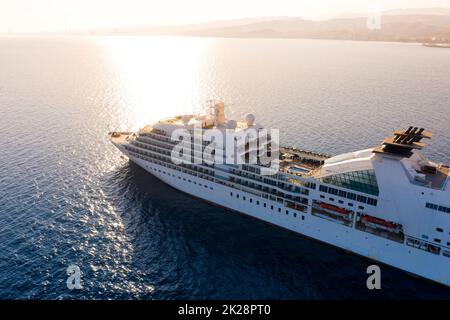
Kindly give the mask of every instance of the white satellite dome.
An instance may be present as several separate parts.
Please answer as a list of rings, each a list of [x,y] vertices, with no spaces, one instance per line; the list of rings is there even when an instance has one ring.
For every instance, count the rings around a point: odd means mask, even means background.
[[[181,119],[184,125],[188,125],[188,124],[191,119],[192,118],[188,115],[183,115]]]
[[[236,129],[237,125],[237,121],[235,120],[229,120],[227,123],[227,129],[234,129],[232,130]]]
[[[245,121],[246,121],[248,127],[250,127],[254,125],[255,121],[255,115],[251,114],[247,114],[245,117]]]

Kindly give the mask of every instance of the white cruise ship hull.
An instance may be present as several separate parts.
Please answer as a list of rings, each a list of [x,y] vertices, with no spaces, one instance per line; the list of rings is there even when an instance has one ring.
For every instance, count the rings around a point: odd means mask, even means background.
[[[324,219],[311,214],[311,208],[310,204],[306,213],[287,208],[283,204],[223,185],[162,166],[135,157],[122,150],[132,161],[172,187],[193,196],[221,206],[250,216],[297,233],[346,250],[351,252],[397,268],[410,273],[445,285],[450,286],[450,258],[437,255],[394,241]],[[318,192],[311,192],[308,198],[318,200]]]

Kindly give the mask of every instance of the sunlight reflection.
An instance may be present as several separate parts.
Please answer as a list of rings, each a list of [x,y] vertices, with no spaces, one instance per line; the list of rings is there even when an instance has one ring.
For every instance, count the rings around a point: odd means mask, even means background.
[[[203,39],[164,37],[103,37],[99,39],[100,43],[105,49],[119,78],[119,85],[126,102],[123,112],[127,114],[127,118],[133,121],[133,128],[128,129],[135,129],[163,117],[192,112],[197,106],[202,93],[201,75],[212,40]]]

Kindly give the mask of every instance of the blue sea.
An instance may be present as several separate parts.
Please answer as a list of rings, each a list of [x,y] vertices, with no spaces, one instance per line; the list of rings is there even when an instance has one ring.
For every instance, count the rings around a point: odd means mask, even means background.
[[[382,290],[369,291],[366,286],[366,269],[371,261],[203,202],[172,189],[124,158],[108,141],[107,132],[114,130],[133,130],[162,117],[205,109],[208,98],[226,101],[229,118],[239,118],[251,111],[264,126],[280,129],[282,144],[329,154],[335,154],[375,146],[393,130],[411,125],[425,127],[435,134],[425,152],[433,160],[450,164],[450,50],[425,47],[418,44],[307,40],[185,38],[169,37],[29,37],[4,36],[0,41],[0,299],[401,299],[450,299],[450,289],[382,265]],[[81,289],[69,290],[66,284],[67,267],[76,264],[81,270]]]

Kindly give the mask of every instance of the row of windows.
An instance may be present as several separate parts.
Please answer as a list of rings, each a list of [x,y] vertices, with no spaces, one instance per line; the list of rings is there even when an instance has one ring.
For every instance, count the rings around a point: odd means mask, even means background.
[[[230,172],[241,176],[264,182],[264,183],[276,186],[289,191],[298,192],[307,195],[309,194],[309,190],[294,185],[281,182],[276,180],[286,180],[278,174],[270,179],[266,176],[260,176],[260,168],[248,165],[242,165],[242,170],[244,171],[232,169],[231,168]],[[132,143],[139,147],[147,149],[167,155],[171,155],[170,150],[173,146],[168,147],[163,145],[157,141],[152,141],[150,146],[146,143],[139,143],[139,139],[142,139],[142,142],[148,137],[143,136]],[[298,184],[301,183],[301,185],[310,188],[315,189],[315,184],[310,182],[306,183],[298,181],[294,181]],[[201,160],[201,152],[200,157],[193,155]],[[153,136],[150,134],[145,134],[148,136]],[[254,173],[256,174],[251,174],[250,172]],[[162,148],[163,150],[159,149]]]
[[[266,184],[274,186],[290,192],[294,192],[303,194],[304,195],[309,195],[309,190],[301,187],[286,183],[270,179],[265,176],[261,176],[247,173],[236,169],[230,169],[229,172],[233,174],[237,175],[241,177],[248,178],[253,180],[260,181]]]
[[[444,233],[444,230],[441,228],[437,227],[436,230],[436,231],[440,233]],[[433,241],[437,243],[441,243],[442,242],[441,239],[437,238],[433,238],[435,239]],[[422,237],[423,239],[427,240],[430,238],[427,235],[423,234]],[[449,241],[445,244],[450,247],[450,241]],[[450,231],[449,234],[450,236]]]
[[[192,170],[196,172],[199,172],[214,175],[214,171],[202,168],[195,165],[184,164],[175,167],[176,170],[184,171],[184,169],[179,168],[181,167]],[[150,157],[158,159],[164,161],[168,161],[166,156],[155,154],[141,150],[137,149],[127,146],[127,150]],[[230,180],[237,182],[242,185],[252,187],[264,191],[269,192],[269,189],[257,184],[251,183],[247,181],[238,179],[234,179],[230,177]],[[279,192],[278,193],[275,189],[275,193],[289,200],[292,200],[301,203],[307,203],[307,199],[300,197],[296,197],[286,194]],[[173,167],[172,163],[162,163],[161,165],[168,167]],[[200,175],[202,179],[203,178],[211,181],[211,177],[204,177]],[[152,160],[145,157],[145,160],[153,162]],[[188,174],[199,175],[196,173],[192,173],[187,172]],[[152,147],[147,147],[144,149],[148,149]],[[217,175],[216,178],[220,178]],[[262,190],[266,188],[268,190]]]
[[[247,200],[246,196],[242,196],[242,200],[245,201]],[[285,214],[288,215],[290,214],[289,210],[285,210]],[[265,208],[267,207],[267,203],[263,202],[263,207]],[[256,200],[256,205],[260,205],[260,201],[258,200]],[[253,203],[253,199],[251,198],[249,198],[249,202],[252,203]],[[274,210],[274,206],[272,205],[270,205],[270,209],[273,210]],[[295,212],[293,212],[293,216],[296,217],[297,217],[297,213]],[[236,198],[239,199],[240,197],[240,195],[238,194],[236,194]],[[278,211],[279,212],[281,213],[282,210],[279,206]],[[302,220],[306,219],[305,218],[304,215],[301,215]],[[233,192],[230,192],[230,196],[232,196],[234,195]]]
[[[308,195],[309,191],[294,185],[300,185],[307,188],[315,189],[316,185],[314,183],[308,182],[298,181],[300,180],[290,181],[293,179],[287,179],[281,175],[277,174],[272,177],[262,176],[260,174],[260,168],[248,165],[242,165],[242,170],[231,170],[232,173],[249,178],[256,180],[261,181],[267,184],[274,185],[289,191],[299,192],[303,194]],[[167,155],[170,155],[170,149],[174,146],[165,146],[156,140],[166,140],[169,142],[166,137],[158,137],[150,133],[147,133],[133,142],[137,146]],[[156,141],[149,142],[151,146],[146,143],[139,143],[138,141],[144,142],[148,136]],[[280,182],[276,180],[288,181],[289,183]],[[195,155],[193,157],[202,158]],[[256,174],[247,173],[245,172],[251,172]],[[160,150],[161,147],[164,150]]]
[[[332,202],[334,202],[336,198],[330,197],[327,199]],[[350,207],[354,207],[354,204],[350,202],[349,202],[346,204]],[[345,204],[344,201],[340,200],[338,200],[338,203],[341,204]],[[357,207],[361,210],[364,210],[364,206],[359,206]],[[327,198],[323,195],[320,195],[321,200],[322,199],[323,199]]]
[[[441,239],[437,238],[436,239],[435,237],[433,241],[440,244],[442,242]],[[423,239],[427,240],[430,238],[426,235],[422,235],[422,237]],[[450,246],[450,242],[447,242],[447,246]],[[436,228],[441,230],[443,229],[440,228]],[[443,231],[438,231],[441,232]]]
[[[138,143],[134,143],[134,145],[140,148],[150,150],[150,152],[145,151],[128,146],[124,146],[127,150],[150,157],[165,161],[169,164],[164,166],[173,167],[173,163],[168,155],[170,154],[153,147],[143,144]],[[176,166],[186,168],[203,173],[213,176],[215,174],[213,170],[210,170],[203,167],[207,164],[202,164],[202,166],[197,165],[193,164],[186,164],[182,163],[182,164]]]
[[[190,179],[185,178],[180,176],[176,176],[175,174],[171,174],[168,172],[163,171],[165,170],[160,170],[155,168],[151,168],[155,171],[164,174],[166,174],[173,177],[178,177],[178,179],[189,182],[189,183],[193,183],[193,184],[197,185],[197,182]],[[203,183],[198,183],[199,186],[203,186],[206,188],[209,188],[210,190],[214,190],[214,188],[205,184],[206,185],[201,184]]]
[[[214,181],[213,177],[209,175],[209,170],[194,166],[195,165],[183,165],[177,166],[167,162],[164,156],[160,155],[153,155],[149,153],[143,151],[137,150],[128,146],[124,146],[128,151],[136,157],[140,158],[146,161],[153,163],[179,171],[207,180]]]
[[[360,171],[355,171],[324,177],[320,179],[322,182],[361,192],[369,194],[379,196],[379,190],[377,181],[374,170],[362,170]]]
[[[192,175],[198,176],[204,179],[211,180],[212,182],[212,177],[203,176],[203,175],[199,173],[213,174],[214,172],[210,170],[206,169],[193,165],[187,165],[175,166],[169,163],[165,163],[166,157],[158,154],[154,155],[148,152],[140,150],[136,150],[133,148],[126,146],[127,150],[131,152],[148,156],[144,157],[137,155],[139,158],[143,158],[148,161],[157,163],[163,166],[171,168],[177,170],[185,172]],[[308,200],[299,196],[295,197],[286,194],[282,194],[283,197],[287,199],[306,204]],[[263,188],[259,185],[253,184],[246,181],[235,181],[243,185],[249,186],[255,188],[256,186]],[[159,159],[157,160],[150,159],[146,157],[150,157]],[[195,172],[187,172],[186,168]],[[158,160],[163,160],[159,162]]]
[[[426,204],[426,208],[432,209],[438,211],[446,213],[450,213],[450,208],[427,202]]]
[[[242,169],[247,171],[255,173],[259,175],[261,174],[261,172],[260,168],[257,168],[253,166],[246,165],[242,165]]]
[[[257,190],[262,192],[267,193],[267,197],[272,197],[276,196],[281,197],[288,200],[292,200],[301,203],[307,203],[309,199],[299,196],[294,196],[280,191],[276,189],[270,188],[257,183],[250,182],[244,179],[236,178],[231,176],[227,179],[231,182],[236,183],[243,186],[250,187]],[[220,177],[216,175],[216,179]]]
[[[377,199],[372,198],[355,194],[350,192],[345,191],[329,187],[321,185],[319,187],[319,191],[327,193],[345,198],[352,200],[358,201],[359,202],[366,203],[373,206],[377,206]]]

